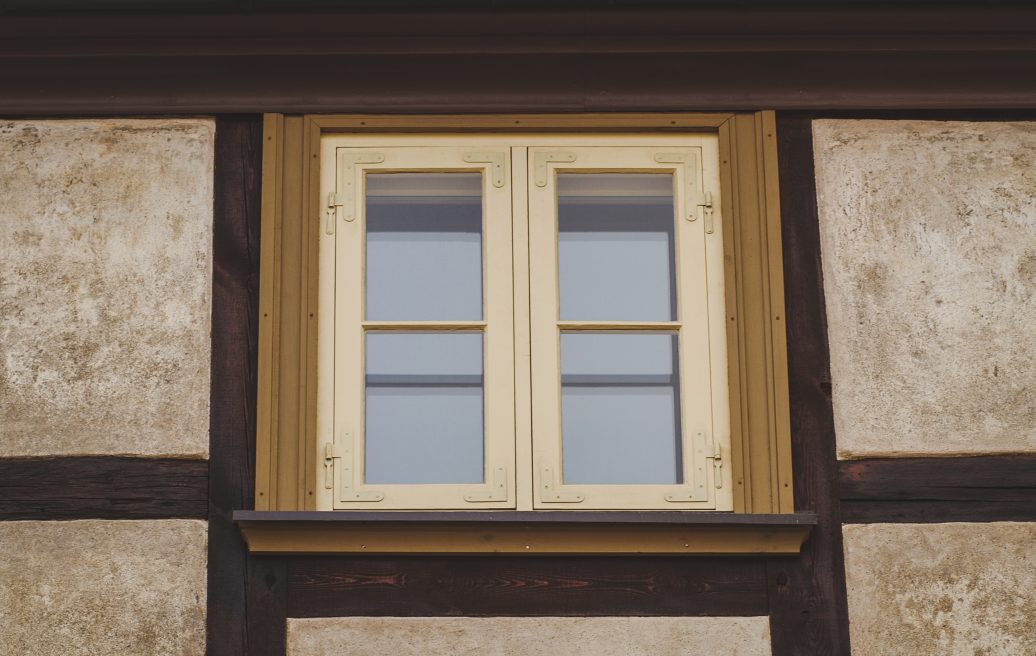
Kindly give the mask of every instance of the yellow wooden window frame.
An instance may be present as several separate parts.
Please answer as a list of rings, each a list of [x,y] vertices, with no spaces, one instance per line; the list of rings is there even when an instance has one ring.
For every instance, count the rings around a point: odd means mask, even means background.
[[[514,508],[514,345],[512,289],[511,182],[507,173],[508,144],[480,141],[463,145],[401,145],[397,142],[412,143],[413,139],[384,139],[371,143],[345,137],[332,137],[322,140],[322,198],[333,192],[341,206],[329,206],[320,237],[320,306],[335,309],[321,314],[318,335],[328,336],[318,347],[319,360],[335,366],[318,368],[318,397],[317,433],[322,437],[324,485],[318,487],[317,508],[342,510],[389,509]],[[473,331],[483,335],[485,484],[459,485],[370,485],[362,481],[364,457],[363,403],[364,335],[374,331]],[[368,321],[364,319],[365,178],[379,172],[477,172],[482,178],[483,321]]]
[[[717,139],[715,135],[644,135],[630,136],[596,135],[581,137],[546,137],[527,149],[530,301],[531,315],[533,414],[534,508],[545,510],[686,510],[732,510],[731,484],[715,456],[718,450],[729,453],[729,409],[725,393],[713,403],[713,389],[727,390],[723,284],[723,262]],[[678,337],[679,371],[683,425],[681,438],[685,483],[676,485],[574,485],[563,482],[562,461],[559,335],[588,332],[675,332]],[[557,250],[557,176],[566,172],[642,172],[669,173],[674,177],[676,276],[679,316],[669,322],[560,321]],[[717,199],[706,221],[703,204],[705,197]]]
[[[729,388],[731,508],[736,513],[793,513],[782,268],[774,118],[772,112],[757,113],[440,116],[290,116],[269,113],[264,120],[263,192],[256,493],[256,510],[316,510],[322,485],[318,426],[317,363],[320,246],[319,233],[326,217],[321,197],[321,137],[334,134],[365,135],[382,144],[390,134],[545,133],[592,138],[592,134],[672,137],[715,134],[720,162],[719,176],[722,204],[726,353]],[[516,303],[522,303],[517,291],[524,282],[515,270]],[[519,373],[517,387],[524,385]]]

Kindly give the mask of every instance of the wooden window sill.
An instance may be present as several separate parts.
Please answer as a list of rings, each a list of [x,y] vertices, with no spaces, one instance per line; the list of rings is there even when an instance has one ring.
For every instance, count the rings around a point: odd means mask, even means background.
[[[369,512],[328,511],[235,511],[232,518],[239,526],[251,552],[257,554],[562,554],[597,554],[618,555],[647,554],[797,554],[818,518],[815,513],[773,514],[743,514],[712,512],[535,511]]]

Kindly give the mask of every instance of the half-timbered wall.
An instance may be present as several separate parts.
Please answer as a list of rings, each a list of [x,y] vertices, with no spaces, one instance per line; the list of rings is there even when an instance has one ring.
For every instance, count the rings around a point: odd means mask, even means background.
[[[13,119],[0,121],[0,653],[321,656],[325,654],[717,654],[1020,654],[1036,652],[1034,567],[1036,561],[1036,347],[1031,326],[1036,316],[1036,124],[1029,115],[914,113],[895,114],[777,112],[796,508],[816,512],[820,522],[796,557],[249,556],[230,513],[253,507],[254,483],[262,129],[259,113],[178,118]],[[561,102],[557,88],[527,75],[513,101],[458,95],[465,82],[452,79],[451,111],[533,111]],[[674,96],[640,95],[625,77],[598,100],[615,108],[694,110]],[[396,112],[401,93],[383,80],[365,109]],[[411,103],[415,111],[448,106],[427,93]]]
[[[203,654],[206,627],[207,465],[209,438],[214,121],[207,119],[112,119],[94,120],[0,121],[0,520],[0,563],[0,654]]]

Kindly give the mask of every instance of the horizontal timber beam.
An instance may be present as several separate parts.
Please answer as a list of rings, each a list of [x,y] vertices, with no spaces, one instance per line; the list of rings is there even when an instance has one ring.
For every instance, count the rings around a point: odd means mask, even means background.
[[[839,485],[843,522],[848,523],[905,522],[911,523],[1017,521],[1036,521],[1036,455],[991,455],[987,456],[936,458],[887,458],[843,461],[839,463]]]
[[[151,519],[188,518],[205,519],[208,513],[208,462],[204,460],[107,456],[69,456],[65,457],[0,459],[0,520]]]
[[[681,556],[658,556],[641,558],[495,555],[491,556],[416,556],[394,557],[293,556],[271,560],[286,560],[288,573],[287,610],[288,617],[385,616],[756,616],[768,614],[763,559],[752,557],[700,558]]]
[[[364,12],[198,13],[79,15],[10,15],[0,25],[0,114],[13,115],[183,114],[233,112],[331,113],[663,111],[773,109],[1036,108],[1036,39],[1036,8],[1020,6],[942,7],[896,7],[883,4],[872,7],[755,7],[569,11],[538,9]]]

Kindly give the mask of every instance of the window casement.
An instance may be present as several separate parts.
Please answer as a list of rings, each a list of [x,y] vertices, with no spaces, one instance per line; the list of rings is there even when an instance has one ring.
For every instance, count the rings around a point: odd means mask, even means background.
[[[541,509],[640,510],[733,509],[729,471],[722,468],[723,454],[730,454],[724,318],[722,229],[717,136],[426,135],[326,136],[321,143],[322,197],[329,200],[320,251],[321,320],[318,331],[318,435],[322,436],[325,478],[317,509]]]
[[[780,525],[793,511],[774,122],[772,112],[738,114],[473,116],[266,116],[264,150],[256,511],[326,511],[319,519],[443,512],[454,520],[509,511],[530,520],[567,514],[578,523],[608,516],[625,523],[634,511],[713,511],[702,514],[658,513],[656,521],[731,521],[749,527],[755,516]]]

